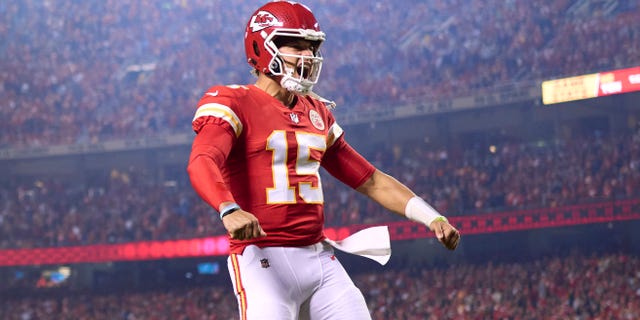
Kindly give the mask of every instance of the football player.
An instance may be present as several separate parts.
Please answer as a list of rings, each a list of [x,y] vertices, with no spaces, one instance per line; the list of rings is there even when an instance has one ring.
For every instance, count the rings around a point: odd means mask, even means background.
[[[199,102],[192,124],[195,135],[188,167],[191,183],[202,199],[218,211],[230,238],[229,270],[237,298],[241,319],[371,319],[363,296],[333,254],[334,249],[324,236],[323,193],[319,170],[321,166],[337,179],[374,200],[387,209],[423,224],[433,231],[444,247],[453,250],[458,244],[461,235],[445,218],[399,181],[377,169],[347,143],[342,130],[331,113],[332,103],[312,92],[321,72],[323,59],[319,50],[326,38],[310,9],[302,4],[289,1],[273,1],[256,10],[247,23],[244,37],[247,60],[257,76],[256,84],[214,86],[207,90]]]

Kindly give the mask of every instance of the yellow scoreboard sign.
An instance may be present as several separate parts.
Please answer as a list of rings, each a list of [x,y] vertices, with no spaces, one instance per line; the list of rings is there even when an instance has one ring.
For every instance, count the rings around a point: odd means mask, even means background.
[[[632,68],[621,69],[554,80],[544,81],[542,84],[542,97],[544,105],[571,101],[599,97],[630,92],[640,91],[640,65]]]
[[[571,101],[598,97],[599,81],[599,73],[594,74],[590,74],[560,79],[545,81],[542,84],[542,97],[544,105]]]

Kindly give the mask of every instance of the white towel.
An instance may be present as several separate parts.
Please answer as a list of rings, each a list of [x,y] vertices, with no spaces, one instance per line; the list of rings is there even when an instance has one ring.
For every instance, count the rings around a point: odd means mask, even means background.
[[[364,229],[357,232],[340,241],[336,241],[326,238],[325,241],[326,242],[335,248],[341,251],[369,258],[383,265],[385,265],[389,260],[391,255],[390,238],[388,228],[387,226],[377,226]]]

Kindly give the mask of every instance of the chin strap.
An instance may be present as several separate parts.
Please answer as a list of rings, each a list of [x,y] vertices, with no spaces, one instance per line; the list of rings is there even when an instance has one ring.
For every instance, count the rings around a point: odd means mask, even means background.
[[[326,107],[330,109],[331,110],[336,109],[334,108],[338,105],[334,102],[335,101],[329,100],[320,96],[314,92],[312,91],[311,91],[307,94],[310,96],[324,103],[325,103]]]

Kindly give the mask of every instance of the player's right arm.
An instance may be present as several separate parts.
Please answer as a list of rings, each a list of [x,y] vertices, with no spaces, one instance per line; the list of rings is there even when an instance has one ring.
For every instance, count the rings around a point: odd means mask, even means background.
[[[412,220],[423,224],[433,231],[440,242],[447,248],[453,250],[459,245],[460,233],[447,220],[405,185],[394,178],[377,169],[356,151],[340,137],[331,147],[325,155],[323,166],[332,175],[361,193],[367,196],[394,213],[404,216]]]
[[[230,99],[221,93],[222,89],[214,87],[205,94],[201,100],[192,124],[196,135],[194,139],[187,169],[192,186],[202,199],[219,212],[223,213],[235,203],[234,199],[225,182],[221,171],[235,141],[242,129],[240,120],[230,107]],[[257,219],[254,215],[241,209],[237,209],[221,218],[223,223],[232,238],[242,240],[266,235],[261,228]]]

